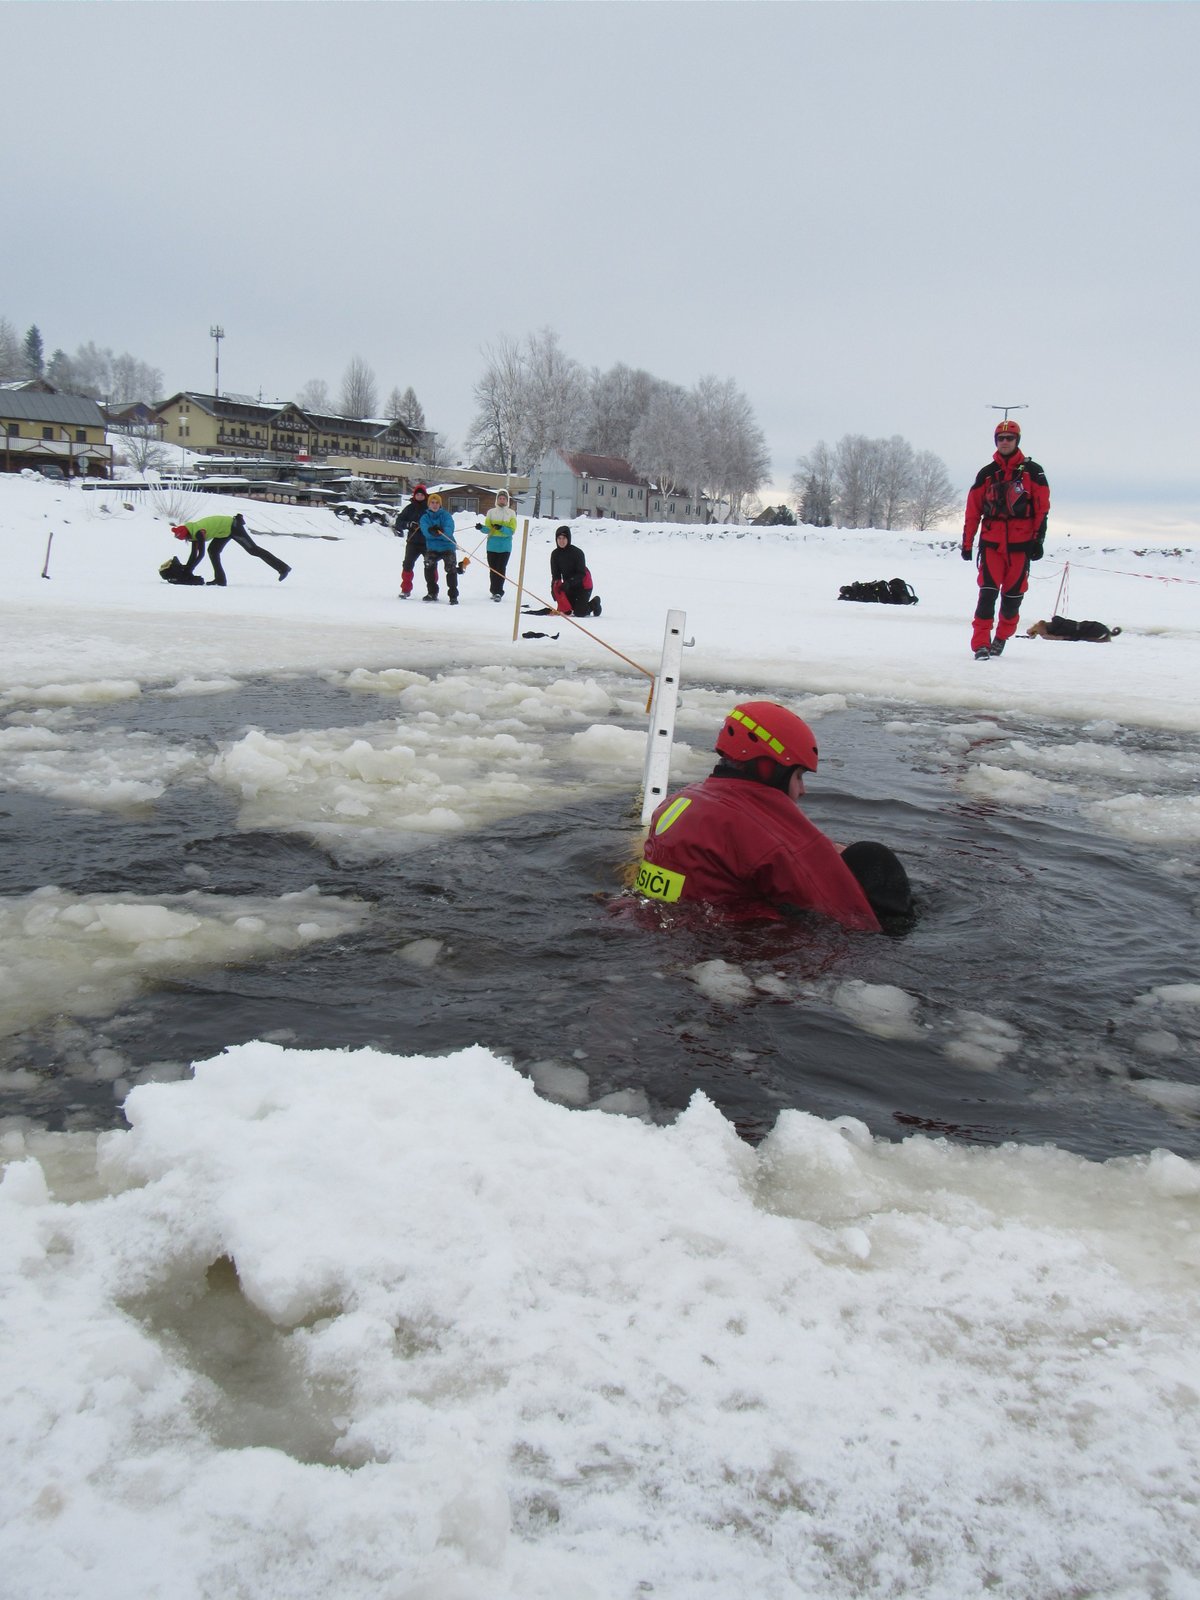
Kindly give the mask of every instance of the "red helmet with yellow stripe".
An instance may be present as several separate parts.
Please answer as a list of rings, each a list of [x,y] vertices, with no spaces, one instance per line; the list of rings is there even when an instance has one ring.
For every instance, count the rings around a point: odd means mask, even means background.
[[[1015,419],[1004,419],[997,424],[993,435],[997,441],[1003,437],[1010,436],[1019,441],[1021,437],[1021,428]]]
[[[727,716],[716,741],[715,750],[728,761],[741,762],[763,759],[788,770],[798,766],[809,772],[816,772],[818,763],[818,749],[812,730],[798,715],[775,703],[762,701],[738,704]]]

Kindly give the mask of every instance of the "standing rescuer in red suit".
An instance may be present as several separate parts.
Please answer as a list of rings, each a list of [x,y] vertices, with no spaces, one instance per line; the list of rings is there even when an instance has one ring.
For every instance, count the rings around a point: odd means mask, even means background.
[[[1001,656],[1006,642],[1017,629],[1021,601],[1027,589],[1030,563],[1042,558],[1051,495],[1043,467],[1023,454],[1020,448],[1021,429],[1015,420],[1007,419],[996,425],[994,459],[979,471],[968,497],[963,530],[962,559],[972,560],[975,534],[979,532],[978,571],[979,595],[970,642],[976,661]],[[994,637],[992,631],[998,597],[1001,610]]]
[[[798,809],[806,774],[817,771],[818,749],[811,728],[796,714],[773,702],[746,702],[735,707],[725,719],[714,748],[721,758],[710,777],[667,798],[654,812],[634,888],[645,897],[667,903],[701,903],[717,907],[734,920],[779,919],[788,912],[815,911],[829,915],[848,928],[880,932],[881,919],[910,917],[913,898],[903,866],[887,847],[867,841],[841,850]]]

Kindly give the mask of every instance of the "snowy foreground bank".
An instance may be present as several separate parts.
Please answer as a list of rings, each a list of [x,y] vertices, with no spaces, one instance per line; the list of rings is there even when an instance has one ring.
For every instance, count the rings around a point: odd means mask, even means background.
[[[247,1044],[197,1066],[194,1077],[134,1088],[121,1132],[52,1134],[21,1117],[0,1125],[1,1595],[42,1600],[245,1597],[249,1600],[598,1600],[1001,1595],[1026,1599],[1198,1597],[1200,1169],[1165,1151],[1097,1164],[1050,1148],[973,1149],[918,1136],[890,1145],[855,1122],[785,1112],[762,1146],[749,1148],[702,1096],[669,1128],[577,1108],[572,1063],[546,1068],[544,1098],[482,1039],[475,1049],[431,1059]],[[157,578],[173,518],[206,508],[0,477],[0,772],[7,788],[71,798],[83,808],[153,803],[176,782],[239,782],[247,808],[286,792],[305,827],[406,826],[387,797],[410,781],[400,752],[346,742],[332,777],[316,744],[243,741],[211,765],[134,740],[90,749],[75,730],[86,705],[267,675],[481,669],[477,695],[419,685],[418,752],[437,777],[432,828],[481,828],[537,792],[540,749],[563,731],[636,785],[637,741],[630,729],[589,726],[589,672],[627,673],[632,702],[646,687],[636,669],[553,617],[520,622],[553,638],[512,642],[512,608],[488,603],[481,572],[468,569],[459,609],[398,601],[400,545],[382,530],[345,528],[328,514],[245,503],[249,526],[293,565],[287,582],[233,549],[227,590],[170,588]],[[593,633],[652,671],[668,606],[688,613],[684,684],[707,684],[688,716],[709,716],[721,692],[878,697],[905,706],[961,706],[965,721],[1036,712],[1078,727],[1058,778],[1096,767],[1121,724],[1198,732],[1197,555],[1053,540],[1025,607],[1028,620],[1050,615],[1069,556],[1069,611],[1126,630],[1107,647],[1015,640],[1002,660],[976,665],[967,649],[974,583],[953,538],[578,525],[605,609]],[[94,924],[129,953],[94,980],[125,982],[143,951],[198,935],[235,960],[344,932],[356,910],[330,899],[221,917],[218,907],[69,904],[46,882],[6,910],[30,960],[21,993]],[[1197,799],[1137,800],[1138,769],[1119,788],[1140,833],[1188,864],[1200,833]],[[922,602],[908,610],[839,604],[840,583],[895,575],[913,584]],[[1035,804],[1041,782],[1017,761],[986,779],[989,804]],[[1158,996],[1179,1041],[1194,1037],[1200,982]],[[552,522],[534,529],[530,585],[544,594]]]

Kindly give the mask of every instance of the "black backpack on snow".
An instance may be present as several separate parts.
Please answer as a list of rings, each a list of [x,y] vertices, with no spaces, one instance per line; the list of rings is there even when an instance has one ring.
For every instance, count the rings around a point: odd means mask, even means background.
[[[919,603],[919,598],[911,586],[899,578],[888,580],[879,580],[867,582],[854,582],[840,587],[838,600],[899,605],[910,605]]]

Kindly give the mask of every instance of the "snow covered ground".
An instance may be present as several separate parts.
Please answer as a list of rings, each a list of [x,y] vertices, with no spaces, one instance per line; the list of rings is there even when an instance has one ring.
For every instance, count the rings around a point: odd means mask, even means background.
[[[1194,1336],[1200,1275],[1200,1169],[1165,1151],[1097,1164],[1048,1148],[969,1149],[922,1137],[888,1145],[854,1122],[790,1113],[752,1150],[701,1096],[671,1128],[595,1112],[579,1062],[547,1070],[544,1099],[483,1041],[440,1059],[241,1045],[175,1082],[143,1082],[127,1099],[128,1131],[48,1133],[25,1118],[0,1123],[1,1594],[50,1600],[236,1595],[258,1600],[533,1600],[554,1597],[1023,1597],[1200,1595],[1195,1486],[1200,1460],[1200,1371]],[[714,725],[730,688],[802,702],[809,716],[855,695],[963,711],[964,724],[1042,713],[1078,729],[1056,752],[1003,741],[962,782],[1000,807],[1037,805],[1085,775],[1112,775],[1095,827],[1148,844],[1194,876],[1200,809],[1195,790],[1200,556],[1194,546],[1053,535],[1024,607],[1026,623],[1059,609],[1125,630],[1105,647],[1016,639],[1001,660],[975,664],[967,646],[975,585],[952,530],[934,535],[577,525],[605,611],[585,634],[551,616],[519,622],[552,638],[513,641],[513,608],[489,603],[480,562],[467,569],[459,608],[398,601],[400,542],[321,512],[245,501],[248,524],[294,567],[286,582],[237,548],[225,559],[229,588],[170,588],[157,577],[174,520],[238,503],[0,478],[0,787],[96,809],[153,805],[177,783],[211,783],[240,797],[243,823],[381,836],[475,828],[543,801],[547,751],[570,749],[580,781],[631,798],[642,770],[636,720],[671,606],[686,611],[685,719]],[[0,1022],[17,1029],[59,1005],[83,1020],[178,963],[242,960],[339,936],[363,908],[324,896],[243,899],[67,896],[51,880],[0,904]],[[416,713],[404,734],[245,736],[212,760],[141,736],[82,736],[77,717],[91,703],[204,690],[281,673],[390,676]],[[1160,1048],[1188,1055],[1200,1028],[1200,978],[1145,997]],[[1183,788],[1162,796],[1152,758],[1117,757],[1114,735],[1130,725],[1179,731]],[[913,584],[921,604],[905,609],[839,603],[840,583],[896,575]],[[906,1008],[906,995],[861,995],[865,1053]],[[553,521],[533,525],[528,584],[544,596]],[[596,671],[621,674],[629,692],[598,689]]]

